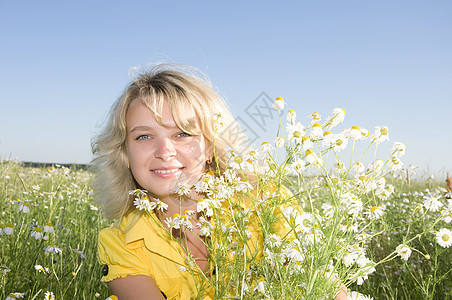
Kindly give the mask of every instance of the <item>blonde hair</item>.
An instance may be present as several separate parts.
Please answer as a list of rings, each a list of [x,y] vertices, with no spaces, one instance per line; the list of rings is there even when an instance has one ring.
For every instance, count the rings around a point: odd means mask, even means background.
[[[210,83],[202,73],[193,67],[183,66],[172,64],[157,64],[149,70],[139,75],[127,86],[122,94],[112,106],[107,122],[103,130],[92,142],[92,149],[94,157],[91,163],[92,168],[95,173],[94,186],[97,201],[101,206],[106,217],[110,219],[119,219],[133,208],[133,197],[129,196],[129,191],[139,188],[128,167],[128,160],[126,148],[126,115],[129,105],[136,100],[140,101],[147,106],[161,125],[163,105],[166,100],[169,106],[176,125],[183,131],[193,135],[203,134],[208,143],[208,147],[214,151],[214,156],[207,166],[207,168],[217,173],[223,173],[227,167],[227,146],[239,153],[243,151],[240,144],[241,141],[225,135],[217,135],[215,129],[215,122],[216,114],[220,113],[225,126],[235,123],[235,130],[240,130],[224,101],[212,87]]]

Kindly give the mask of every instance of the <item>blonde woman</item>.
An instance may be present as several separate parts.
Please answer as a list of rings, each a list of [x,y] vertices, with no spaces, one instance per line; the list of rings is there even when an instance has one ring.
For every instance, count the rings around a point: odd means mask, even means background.
[[[162,221],[184,210],[196,210],[196,201],[187,196],[184,200],[174,192],[179,185],[194,185],[208,169],[223,172],[226,168],[226,147],[241,150],[236,140],[224,140],[220,137],[215,137],[214,119],[220,113],[225,123],[231,124],[234,120],[223,100],[197,71],[192,68],[162,63],[136,78],[114,104],[104,130],[93,142],[94,159],[92,165],[97,175],[94,184],[98,200],[107,218],[121,220],[120,225],[103,230],[99,237],[99,249],[100,261],[104,264],[103,279],[120,299],[155,299],[172,298],[189,299],[195,288],[191,276],[180,276],[180,253],[173,251],[174,244],[165,237],[161,238],[162,232],[133,205],[134,197],[128,192],[138,188],[148,191],[153,198],[158,199],[167,205],[167,209],[158,213],[158,219]],[[186,232],[187,247],[203,271],[207,265],[207,250],[195,230]]]
[[[113,293],[121,299],[192,299],[201,291],[205,299],[215,299],[213,288],[203,284],[201,279],[186,271],[184,257],[188,252],[202,271],[209,272],[207,248],[196,227],[182,232],[171,231],[172,235],[168,234],[171,229],[165,221],[175,214],[187,211],[196,211],[197,199],[203,196],[192,192],[182,197],[175,192],[179,186],[193,186],[209,169],[222,174],[227,169],[226,153],[228,147],[241,152],[240,140],[228,139],[223,136],[215,136],[215,119],[219,112],[225,125],[233,124],[234,120],[223,100],[205,79],[193,68],[167,64],[161,64],[140,75],[127,86],[123,93],[114,104],[104,130],[93,142],[94,159],[92,165],[96,173],[94,185],[98,201],[107,217],[120,222],[116,225],[102,230],[99,236],[99,260],[104,265],[102,280],[107,282]],[[157,207],[148,215],[134,206],[134,196],[128,192],[137,189],[147,190],[148,195],[161,203],[161,208]],[[174,237],[181,239],[184,247]]]

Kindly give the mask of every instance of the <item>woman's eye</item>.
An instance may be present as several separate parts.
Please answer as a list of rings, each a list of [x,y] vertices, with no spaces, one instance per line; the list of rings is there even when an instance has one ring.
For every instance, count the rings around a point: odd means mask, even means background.
[[[178,137],[187,137],[192,136],[190,134],[183,132],[181,133],[180,134],[179,132]]]
[[[137,137],[136,140],[143,140],[148,139],[151,137],[148,135],[141,135]]]

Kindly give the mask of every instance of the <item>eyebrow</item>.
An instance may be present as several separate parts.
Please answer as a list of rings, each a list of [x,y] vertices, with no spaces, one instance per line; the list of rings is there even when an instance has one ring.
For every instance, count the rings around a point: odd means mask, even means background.
[[[137,126],[133,128],[128,132],[143,131],[152,130],[153,128],[149,126]]]
[[[129,132],[131,133],[137,131],[144,131],[155,130],[155,128],[150,126],[146,126],[144,125],[142,126],[136,126],[132,128]],[[179,128],[176,126],[167,126],[165,127],[170,129],[173,128]]]

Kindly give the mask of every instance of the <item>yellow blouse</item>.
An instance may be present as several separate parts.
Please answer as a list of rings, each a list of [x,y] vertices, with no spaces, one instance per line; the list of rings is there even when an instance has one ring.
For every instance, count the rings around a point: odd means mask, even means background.
[[[104,266],[102,281],[106,282],[131,275],[144,275],[151,276],[167,299],[196,299],[199,289],[204,289],[204,300],[215,299],[215,292],[213,287],[209,286],[206,280],[199,276],[195,279],[190,272],[186,271],[183,267],[188,265],[184,262],[185,253],[180,244],[172,238],[153,212],[149,215],[138,210],[135,210],[122,218],[119,228],[111,227],[102,230],[99,234],[98,248],[99,260]],[[250,241],[254,243],[263,239],[258,223],[248,227],[252,235]],[[281,193],[287,197],[291,193],[286,189],[281,189]],[[278,226],[278,231],[290,230],[290,228]]]
[[[191,299],[195,298],[197,294],[197,290],[194,278],[189,272],[184,270],[181,266],[187,266],[183,259],[186,254],[178,242],[171,238],[168,232],[162,227],[157,225],[156,220],[159,222],[154,212],[151,216],[136,210],[123,218],[119,228],[110,227],[102,230],[99,235],[98,250],[100,263],[109,266],[105,270],[104,275],[101,280],[107,282],[117,278],[121,278],[131,275],[144,275],[151,276],[154,280],[159,288],[168,299]],[[130,230],[124,232],[135,219],[139,218]],[[212,292],[203,299],[215,299]]]

